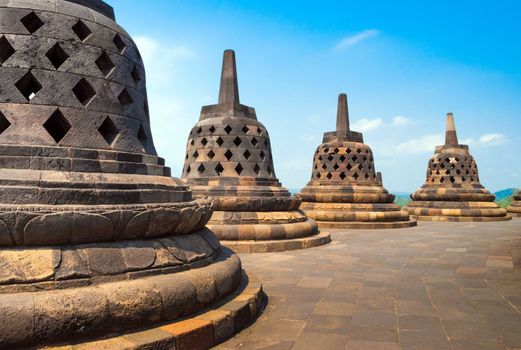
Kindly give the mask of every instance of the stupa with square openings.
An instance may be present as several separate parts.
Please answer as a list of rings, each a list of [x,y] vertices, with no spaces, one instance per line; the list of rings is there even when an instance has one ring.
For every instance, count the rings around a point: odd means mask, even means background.
[[[292,196],[286,188],[282,187],[275,174],[269,137],[267,130],[257,119],[255,109],[241,104],[239,100],[235,55],[232,50],[226,50],[224,55],[218,104],[203,107],[199,121],[190,132],[182,178],[190,185],[195,196],[200,198],[208,197],[212,199],[214,212],[208,226],[227,245],[236,250],[253,252],[276,251],[303,248],[329,243],[329,234],[319,233],[315,222],[309,219],[299,210],[300,198]]]
[[[429,221],[502,221],[511,219],[505,208],[501,208],[494,201],[496,197],[481,185],[476,162],[470,153],[467,145],[459,144],[455,126],[453,114],[448,112],[446,122],[446,133],[445,144],[436,147],[433,157],[429,160],[425,184],[410,197],[414,200],[405,207],[414,219]]]
[[[402,210],[394,202],[395,196],[391,194],[383,187],[381,174],[376,171],[374,163],[373,153],[370,147],[363,142],[363,136],[360,132],[351,131],[349,125],[349,118],[346,94],[339,94],[338,101],[336,132],[325,132],[322,143],[314,153],[311,181],[299,193],[303,200],[301,207],[309,218],[315,219],[320,227],[347,228],[401,228],[415,226],[417,222],[410,220],[408,213]]]
[[[238,256],[220,245],[219,240],[204,226],[212,214],[209,200],[192,200],[192,194],[186,184],[170,175],[170,170],[156,153],[151,133],[143,64],[136,46],[129,35],[115,22],[112,8],[101,0],[9,0],[0,7],[0,229],[0,349],[39,347],[59,343],[63,345],[87,342],[102,337],[124,337],[135,328],[146,329],[176,319],[190,320],[196,312],[201,319],[204,307],[223,307],[223,298],[242,294],[249,287]],[[226,316],[232,325],[224,330],[207,321],[205,331],[211,325],[211,342],[221,341],[241,328],[257,311],[258,291],[252,290],[243,307],[249,311],[236,320],[230,310]],[[162,340],[135,336],[102,342],[92,348],[121,349],[116,344],[137,348],[174,343],[176,335],[164,331]]]

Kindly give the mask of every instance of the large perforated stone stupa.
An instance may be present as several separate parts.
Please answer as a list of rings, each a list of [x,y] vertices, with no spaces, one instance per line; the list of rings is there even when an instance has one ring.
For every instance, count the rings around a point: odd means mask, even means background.
[[[514,200],[512,204],[507,208],[508,212],[516,216],[521,216],[521,191],[520,191],[516,193],[513,198]]]
[[[317,221],[320,227],[351,228],[399,228],[415,226],[417,222],[409,220],[409,215],[394,203],[395,196],[391,194],[383,187],[381,174],[376,172],[373,155],[371,148],[363,142],[363,136],[360,132],[351,131],[349,125],[349,118],[346,94],[339,94],[338,101],[336,131],[324,133],[323,142],[318,147],[314,155],[311,180],[299,194],[303,200],[301,207],[309,217]]]
[[[252,252],[277,251],[310,247],[329,242],[329,234],[318,234],[317,224],[308,218],[298,209],[301,203],[300,198],[292,197],[287,189],[283,188],[275,175],[268,131],[257,119],[254,108],[240,104],[237,79],[235,56],[234,51],[228,50],[224,52],[219,100],[218,104],[203,107],[199,121],[190,132],[182,178],[190,185],[195,196],[200,198],[211,197],[214,211],[208,225],[224,243],[235,250]]]
[[[245,286],[239,257],[221,246],[217,238],[205,226],[211,215],[210,203],[204,200],[193,201],[191,192],[181,180],[170,177],[170,171],[156,154],[150,129],[143,63],[132,39],[114,20],[112,9],[100,0],[11,0],[0,2],[0,322],[0,349],[59,343],[76,343],[103,336],[124,335],[127,329],[151,327],[157,323],[187,317],[221,301]],[[141,337],[137,335],[91,348],[136,348],[161,335],[163,344],[174,344],[176,336],[167,328]],[[204,324],[204,331],[214,342],[213,324],[200,319],[185,329],[196,330],[198,324]],[[227,329],[226,336],[236,331],[240,320]],[[250,316],[249,310],[241,319],[246,321]],[[251,315],[256,312],[251,303]]]
[[[445,144],[436,147],[434,156],[429,160],[425,184],[410,197],[414,200],[405,207],[414,219],[429,221],[502,221],[511,219],[506,210],[500,207],[494,202],[495,196],[482,186],[480,182],[477,165],[467,146],[459,144],[455,126],[453,114],[448,112],[447,116]]]

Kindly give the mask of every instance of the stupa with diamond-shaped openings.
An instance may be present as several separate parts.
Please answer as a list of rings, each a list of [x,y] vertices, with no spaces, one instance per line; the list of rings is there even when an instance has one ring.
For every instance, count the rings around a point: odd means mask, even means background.
[[[398,228],[411,227],[417,225],[415,221],[410,220],[408,213],[402,210],[394,202],[395,196],[391,194],[383,187],[381,173],[376,172],[371,148],[363,142],[363,136],[360,132],[351,131],[349,125],[349,118],[346,94],[340,94],[338,100],[336,131],[324,133],[323,141],[314,154],[311,180],[299,193],[303,200],[301,208],[309,217],[317,221],[319,227],[344,228]]]
[[[328,233],[319,233],[315,222],[309,219],[299,210],[300,198],[292,196],[286,188],[282,187],[275,174],[268,131],[257,119],[254,108],[240,104],[236,69],[235,54],[232,50],[226,50],[224,55],[218,104],[203,107],[199,121],[190,132],[182,177],[190,186],[195,196],[201,198],[208,197],[212,199],[214,212],[207,226],[226,244],[234,250],[252,252],[278,251],[305,248],[328,243],[330,239]]]
[[[477,165],[474,158],[470,153],[468,145],[459,144],[455,126],[453,114],[448,112],[446,122],[446,133],[445,144],[436,147],[434,156],[429,160],[425,184],[410,197],[414,200],[408,204],[406,209],[414,219],[429,221],[454,221],[458,222],[483,221],[503,221],[511,219],[506,210],[494,202],[496,196],[481,185]]]
[[[219,240],[205,226],[211,215],[210,201],[194,201],[187,185],[170,175],[170,170],[156,153],[150,129],[144,67],[136,46],[129,35],[115,22],[112,8],[101,0],[11,0],[2,2],[0,11],[0,217],[0,349],[41,348],[59,344],[65,346],[100,340],[84,347],[95,349],[154,348],[178,344],[179,333],[164,324],[177,320],[178,329],[191,329],[191,333],[182,335],[185,345],[197,338],[198,346],[209,347],[229,337],[255,316],[259,305],[260,285],[244,275],[238,256],[220,245]],[[220,309],[221,318],[205,314],[204,307]]]

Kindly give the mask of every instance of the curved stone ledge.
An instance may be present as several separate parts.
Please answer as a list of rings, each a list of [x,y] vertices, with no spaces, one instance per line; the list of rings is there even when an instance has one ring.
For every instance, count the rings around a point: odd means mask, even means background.
[[[325,211],[373,211],[390,212],[399,211],[402,209],[394,203],[336,203],[326,202],[322,203],[316,202],[303,202],[299,209],[306,211],[312,210]]]
[[[422,208],[445,209],[497,209],[501,207],[495,202],[462,202],[440,201],[413,201],[407,204],[407,208]]]
[[[262,224],[288,224],[292,223],[303,222],[307,220],[306,216],[300,211],[292,210],[294,211],[283,211],[253,212],[249,211],[245,212],[237,211],[214,211],[212,216],[208,224],[211,225],[219,225]]]
[[[26,346],[36,342],[40,345],[49,342],[54,343],[85,336],[108,334],[142,326],[147,323],[171,320],[193,313],[225,297],[237,289],[241,280],[241,266],[239,258],[230,251],[225,249],[221,253],[219,261],[204,267],[183,272],[101,284],[80,288],[29,293],[7,294],[0,295],[0,322],[4,325],[0,329],[0,344],[2,348],[17,346]]]
[[[490,222],[507,221],[512,220],[512,216],[490,217],[481,217],[459,216],[431,216],[415,215],[411,215],[411,219],[412,218],[419,221],[427,221],[450,222]]]
[[[102,339],[85,341],[79,340],[68,343],[64,343],[56,347],[51,347],[47,349],[66,350],[72,350],[78,347],[86,349],[123,350],[172,349],[186,350],[211,348],[227,340],[254,321],[262,311],[264,295],[261,282],[254,276],[243,271],[240,287],[232,294],[221,301],[218,305],[207,308],[198,312],[198,316],[173,322],[164,323],[150,327],[149,323],[142,325],[142,330],[135,332],[117,335]]]
[[[441,188],[437,187],[433,188],[424,187],[416,192],[411,196],[414,201],[445,201],[466,202],[470,201],[481,202],[492,202],[495,200],[495,196],[481,186],[480,185],[474,188]]]
[[[348,222],[352,221],[359,222],[383,222],[402,221],[406,221],[409,219],[409,215],[406,211],[398,210],[396,211],[389,211],[385,212],[381,211],[340,211],[330,210],[326,211],[310,210],[306,210],[307,216],[311,219],[318,221]]]
[[[368,192],[352,193],[348,192],[342,193],[329,192],[327,191],[316,193],[310,193],[307,191],[303,191],[298,195],[302,197],[303,202],[311,202],[334,203],[343,203],[341,202],[352,203],[368,204],[375,203],[393,203],[395,196],[391,194],[385,193],[366,193]]]
[[[115,281],[160,274],[178,272],[211,264],[219,253],[221,246],[218,240],[213,233],[206,229],[185,235],[171,236],[156,240],[136,240],[111,243],[55,247],[1,249],[0,254],[0,294],[71,288],[95,284],[99,281]]]
[[[409,213],[410,215],[418,218],[418,220],[433,221],[458,221],[460,217],[462,221],[494,221],[511,220],[511,217],[507,216],[507,210],[502,208],[486,209],[470,209],[440,208],[431,208],[429,207],[425,208],[407,207],[405,208]],[[429,217],[433,217],[433,219],[429,219]]]
[[[84,206],[6,205],[0,205],[0,246],[44,246],[51,245],[95,243],[143,238],[155,238],[170,235],[184,234],[203,228],[212,215],[209,202],[201,200],[192,202],[155,204],[102,206]]]
[[[297,197],[259,197],[237,196],[233,196],[215,197],[211,196],[213,210],[218,211],[262,212],[281,211],[293,211],[299,209],[301,202],[301,198]]]
[[[319,228],[351,229],[355,230],[362,229],[390,229],[409,228],[417,226],[417,222],[413,220],[409,220],[413,217],[409,217],[408,221],[379,222],[358,222],[350,221],[352,222],[340,221],[333,222],[331,221],[317,221]]]
[[[329,232],[319,232],[311,236],[294,239],[268,240],[259,241],[251,240],[236,240],[230,241],[222,240],[221,243],[239,253],[260,253],[281,252],[293,250],[306,249],[316,247],[327,244],[331,242],[331,238]]]
[[[319,231],[315,221],[307,219],[306,221],[286,224],[251,224],[229,225],[218,225],[208,224],[208,228],[221,240],[233,241],[238,240],[250,240],[261,241],[272,240],[295,239],[313,235]]]

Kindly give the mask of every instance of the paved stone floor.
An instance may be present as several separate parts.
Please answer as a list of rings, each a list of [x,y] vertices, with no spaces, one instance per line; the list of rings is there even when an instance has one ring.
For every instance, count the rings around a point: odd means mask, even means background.
[[[333,241],[330,245],[301,251],[241,256],[246,269],[260,277],[269,300],[264,312],[254,324],[217,348],[223,349],[423,349],[521,349],[521,218],[510,222],[490,223],[422,223],[416,228],[393,230],[347,231],[331,230]]]

